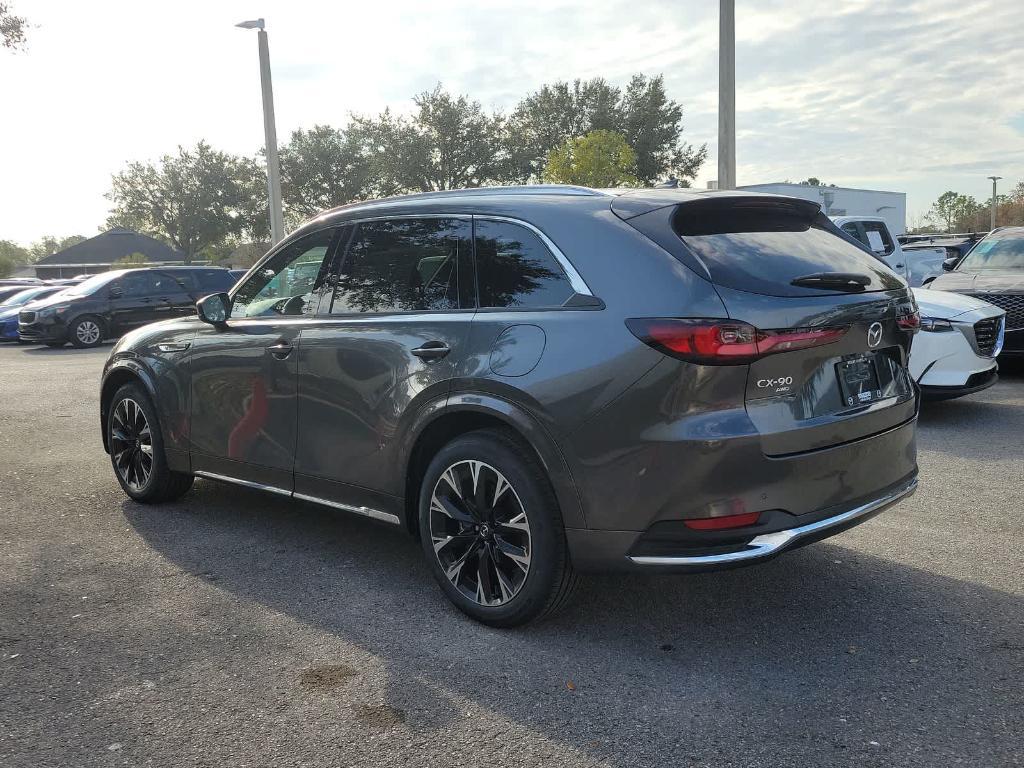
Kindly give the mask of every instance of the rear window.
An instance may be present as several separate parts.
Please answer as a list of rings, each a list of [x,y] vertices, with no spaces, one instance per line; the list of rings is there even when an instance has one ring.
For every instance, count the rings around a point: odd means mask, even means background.
[[[827,272],[852,273],[868,278],[866,292],[904,288],[902,281],[882,263],[844,237],[814,203],[797,200],[765,200],[736,197],[701,200],[680,205],[674,217],[673,226],[683,242],[706,266],[714,282],[730,288],[756,293],[781,296],[801,296],[840,292],[819,287],[806,287],[791,285],[794,279]]]

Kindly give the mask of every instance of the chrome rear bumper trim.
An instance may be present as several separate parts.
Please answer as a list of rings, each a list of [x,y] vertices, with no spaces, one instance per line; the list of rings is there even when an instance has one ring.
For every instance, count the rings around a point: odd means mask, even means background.
[[[779,552],[799,539],[832,527],[841,525],[867,515],[907,497],[916,491],[918,481],[915,477],[910,483],[903,487],[841,514],[799,527],[761,535],[751,540],[742,551],[710,555],[690,556],[631,556],[629,560],[638,565],[678,566],[689,565],[709,565],[740,562],[763,558]]]

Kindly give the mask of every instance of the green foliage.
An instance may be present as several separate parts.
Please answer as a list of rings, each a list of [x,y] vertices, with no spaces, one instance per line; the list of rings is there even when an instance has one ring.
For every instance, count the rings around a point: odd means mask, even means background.
[[[34,263],[45,257],[61,251],[87,239],[84,235],[73,235],[62,238],[54,237],[56,236],[45,235],[29,247],[28,252],[28,261]]]
[[[143,266],[149,264],[149,260],[147,256],[140,252],[133,252],[118,259],[114,262],[115,266],[119,267]]]
[[[651,184],[671,174],[684,181],[693,179],[708,155],[706,145],[696,148],[681,142],[682,106],[666,97],[662,75],[650,78],[638,74],[633,77],[624,92],[599,77],[589,81],[559,82],[543,87],[520,102],[508,119],[506,132],[507,178],[514,183],[524,183],[543,177],[545,163],[550,151],[569,140],[597,130],[607,130],[619,132],[636,153],[635,174],[639,183]]]
[[[23,46],[26,40],[27,19],[14,15],[8,3],[0,1],[0,44],[5,48],[15,50]]]
[[[283,146],[279,151],[282,185],[282,195],[286,204],[285,214],[289,220],[297,223],[326,209],[374,196],[376,176],[369,151],[365,148],[363,138],[355,131],[341,131],[325,125],[317,125],[307,131],[297,130],[292,133],[289,143]]]
[[[107,196],[114,204],[107,226],[125,226],[161,237],[184,252],[188,261],[206,248],[221,243],[229,237],[249,234],[260,239],[266,236],[268,225],[265,175],[256,161],[214,150],[203,141],[190,151],[179,146],[177,155],[164,155],[157,165],[135,162],[113,177],[112,188]]]
[[[27,250],[13,242],[4,240],[0,240],[0,278],[7,277],[19,267],[29,262],[29,254]]]
[[[972,197],[951,191],[946,191],[933,204],[928,216],[947,232],[966,231],[976,228],[973,223],[980,208],[979,203]]]
[[[636,175],[637,155],[620,133],[604,129],[593,131],[582,137],[567,140],[564,144],[551,150],[548,156],[544,176],[545,182],[575,184],[592,187],[638,186],[638,180]]]
[[[386,195],[410,191],[431,191],[475,187],[488,183],[503,183],[500,140],[503,121],[499,115],[487,115],[478,102],[469,100],[465,95],[453,96],[437,85],[432,91],[426,91],[414,97],[415,111],[410,117],[394,116],[388,109],[375,118],[355,117],[348,132],[349,138],[359,146],[370,163],[376,186],[367,186],[366,195]]]

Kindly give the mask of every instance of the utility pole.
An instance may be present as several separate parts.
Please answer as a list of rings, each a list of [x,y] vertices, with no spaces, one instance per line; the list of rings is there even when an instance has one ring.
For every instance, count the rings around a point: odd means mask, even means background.
[[[719,123],[718,146],[718,189],[734,189],[736,185],[735,106],[735,0],[720,0],[719,82],[719,108],[718,115]]]
[[[991,205],[990,226],[990,230],[994,230],[996,227],[997,193],[997,181],[1003,177],[995,176],[987,177],[992,180],[992,192]]]
[[[260,19],[241,22],[235,26],[243,28],[258,30],[258,47],[263,107],[268,179],[268,191],[272,245],[281,241],[284,236],[284,228],[277,141],[269,56],[269,48],[264,19]]]

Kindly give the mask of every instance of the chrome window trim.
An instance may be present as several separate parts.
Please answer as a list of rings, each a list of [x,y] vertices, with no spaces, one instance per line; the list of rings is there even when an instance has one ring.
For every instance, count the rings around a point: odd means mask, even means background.
[[[338,509],[396,525],[400,524],[399,516],[364,506],[357,506],[328,500],[310,495],[297,493],[277,487],[206,471],[194,471],[195,476],[277,494],[299,500],[315,503],[320,505]]]
[[[910,483],[898,489],[848,511],[807,525],[754,537],[742,551],[711,555],[691,556],[629,556],[631,562],[640,565],[673,566],[687,566],[712,565],[760,559],[779,552],[796,541],[813,533],[857,519],[898,501],[914,493],[917,489],[918,481],[916,476]]]
[[[559,263],[566,275],[574,291],[579,294],[594,296],[593,292],[568,258],[546,234],[533,224],[513,217],[485,214],[478,214],[473,217],[482,220],[503,222],[522,226],[537,235]]]

